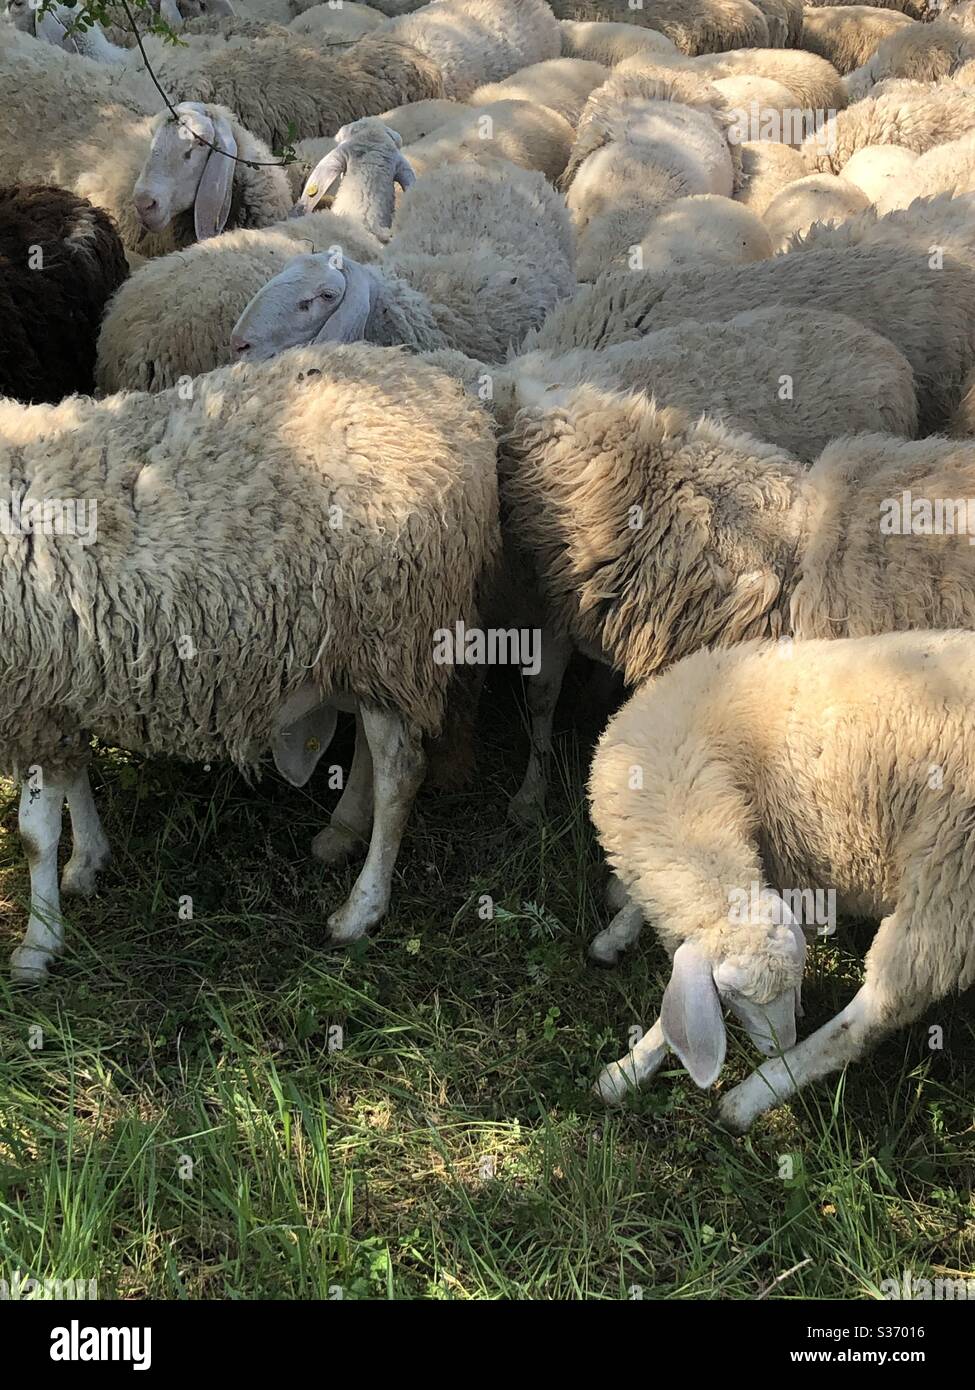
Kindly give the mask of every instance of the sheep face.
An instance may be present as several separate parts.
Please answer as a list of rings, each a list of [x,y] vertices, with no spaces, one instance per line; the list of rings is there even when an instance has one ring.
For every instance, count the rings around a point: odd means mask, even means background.
[[[133,199],[137,215],[143,227],[150,232],[161,232],[178,215],[193,208],[197,237],[202,240],[223,230],[230,213],[237,144],[229,124],[223,116],[197,103],[183,103],[175,108],[177,116],[163,116],[154,134],[148,156],[133,190]]]
[[[724,1062],[726,1039],[722,1008],[729,1009],[744,1026],[755,1046],[767,1057],[796,1044],[796,1015],[801,1016],[800,990],[806,950],[804,933],[779,895],[767,889],[761,894],[761,921],[754,922],[728,936],[723,930],[720,939],[731,947],[718,959],[694,938],[683,941],[674,954],[672,974],[662,1001],[661,1022],[666,1043],[675,1051],[697,1085],[705,1089],[714,1083]]]
[[[230,342],[236,359],[249,362],[266,360],[291,347],[312,342],[347,342],[362,338],[371,303],[370,278],[364,267],[329,252],[298,257],[261,289],[248,304],[236,325]]]

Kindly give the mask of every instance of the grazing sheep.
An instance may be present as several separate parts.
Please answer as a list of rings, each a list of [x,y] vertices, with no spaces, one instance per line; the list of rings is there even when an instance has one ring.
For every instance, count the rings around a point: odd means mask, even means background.
[[[679,72],[651,76],[646,71],[624,71],[626,64],[591,94],[579,123],[575,143],[562,180],[576,231],[579,279],[592,279],[614,262],[625,261],[642,238],[655,214],[679,197],[710,193],[730,197],[737,187],[741,153],[727,135],[731,119],[719,94],[698,75]]]
[[[901,29],[882,41],[865,64],[849,73],[844,80],[849,100],[852,103],[864,98],[878,83],[892,79],[934,82],[950,76],[965,63],[975,59],[975,35],[956,24],[937,21],[922,26],[915,24]]]
[[[900,207],[906,207],[917,198],[935,196],[942,192],[956,197],[975,191],[975,128],[958,139],[933,146],[915,158],[913,165],[905,169],[901,179],[892,179],[886,191],[877,201],[878,211],[886,213]]]
[[[881,43],[906,28],[915,28],[916,20],[898,10],[855,4],[806,8],[801,45],[802,49],[818,55],[831,63],[843,76],[861,67],[869,61]]]
[[[208,107],[204,116],[195,102],[185,124],[216,144],[215,120],[229,149],[232,141],[239,159],[231,162],[196,140],[177,139],[165,116],[152,117],[115,84],[105,69],[82,58],[64,58],[52,48],[25,40],[35,51],[32,55],[15,46],[0,48],[0,182],[58,183],[106,210],[116,222],[126,249],[147,257],[168,253],[197,239],[192,208],[199,193],[206,194],[233,169],[227,227],[268,225],[286,216],[293,200],[288,179],[269,151],[225,108]],[[151,165],[159,188],[159,212],[165,204],[175,215],[161,232],[148,232],[136,209],[132,194],[141,168]],[[155,130],[159,157],[150,153]],[[257,167],[248,167],[242,160],[255,160]]]
[[[747,141],[741,145],[742,166],[741,185],[735,195],[735,200],[759,216],[763,216],[769,205],[781,190],[805,175],[806,165],[800,152],[790,146],[771,141]]]
[[[630,24],[644,26],[664,33],[682,53],[691,55],[737,48],[760,48],[769,46],[769,28],[762,10],[748,0],[645,0],[640,8],[629,8],[618,0],[552,0],[552,7],[559,20],[613,22],[624,17]]]
[[[380,113],[380,120],[399,134],[404,146],[410,146],[441,128],[456,117],[465,115],[467,111],[465,104],[442,99],[431,99],[404,104]]]
[[[652,274],[658,274],[699,265],[725,265],[744,264],[768,258],[774,253],[769,231],[757,214],[738,203],[717,195],[696,195],[677,199],[655,216],[647,228],[634,259],[638,262],[638,268]]]
[[[526,67],[502,82],[480,85],[467,100],[472,107],[482,107],[497,101],[520,100],[547,106],[576,126],[591,91],[608,79],[608,69],[602,64],[570,58],[560,58]]]
[[[287,24],[293,33],[314,38],[317,43],[327,49],[349,46],[365,34],[370,32],[384,23],[386,17],[378,10],[368,5],[353,3],[349,0],[343,0],[341,7],[336,8],[324,3],[313,5]]]
[[[2,605],[3,682],[0,759],[5,770],[26,777],[19,822],[31,863],[31,911],[27,934],[11,959],[15,980],[38,981],[63,943],[56,863],[63,801],[69,800],[75,844],[61,883],[64,891],[89,891],[108,853],[84,770],[90,734],[121,748],[208,762],[223,758],[252,771],[268,751],[291,784],[304,785],[330,742],[339,709],[356,709],[365,741],[331,827],[336,835],[372,835],[366,863],[346,903],[328,921],[333,942],[359,937],[386,912],[397,850],[423,770],[422,736],[438,732],[452,669],[433,660],[438,630],[477,621],[477,588],[497,549],[494,439],[486,414],[449,377],[404,355],[359,347],[293,352],[270,364],[223,369],[196,380],[192,397],[133,393],[98,402],[77,396],[56,407],[0,403],[2,489],[22,507],[33,498],[79,499],[88,520],[49,531],[34,522],[0,534],[5,581],[17,601]]]
[[[234,326],[248,303],[270,279],[299,257],[314,251],[367,263],[379,255],[381,244],[350,219],[327,211],[257,230],[236,230],[149,262],[111,299],[98,339],[95,380],[103,395],[125,390],[158,392],[236,360],[230,344]]]
[[[108,214],[70,192],[52,187],[26,185],[0,188],[0,317],[4,326],[0,343],[0,396],[28,403],[55,403],[71,393],[86,394],[92,392],[96,337],[104,306],[128,274],[122,244]]]
[[[677,55],[678,50],[672,41],[660,32],[631,23],[594,23],[563,20],[560,25],[562,36],[562,52],[564,56],[598,62],[608,67],[613,67],[623,60],[638,54]]]
[[[804,150],[809,172],[839,172],[858,150],[875,144],[897,144],[920,154],[935,145],[954,140],[975,128],[975,101],[971,90],[952,83],[924,84],[903,80],[887,82],[873,94],[845,110],[841,110],[807,141]]]
[[[521,68],[561,56],[561,31],[546,0],[439,0],[435,3],[388,22],[377,34],[417,50],[437,65],[442,75],[445,96],[452,99],[466,101],[477,86],[505,79]]]
[[[958,405],[961,386],[975,362],[975,272],[947,255],[938,270],[932,269],[928,245],[915,249],[890,245],[811,250],[745,266],[682,272],[661,277],[609,270],[569,301],[555,308],[541,328],[525,339],[524,352],[540,348],[561,353],[580,346],[601,347],[634,339],[689,317],[723,319],[743,311],[773,304],[789,304],[846,314],[890,340],[910,362],[917,382],[921,433],[942,430]],[[841,236],[842,227],[825,232]]]
[[[445,163],[483,156],[495,156],[527,170],[540,172],[552,183],[561,175],[568,160],[573,140],[573,126],[561,115],[546,106],[522,101],[495,101],[484,108],[462,107],[455,117],[436,128],[431,134],[408,145],[403,152],[420,177]]]
[[[735,115],[736,123],[741,127],[737,142],[742,144],[746,137],[765,138],[799,147],[806,133],[806,121],[792,118],[797,105],[795,93],[783,84],[770,78],[747,75],[739,75],[734,77],[716,79],[712,85]]]
[[[332,202],[332,211],[359,225],[371,236],[383,241],[388,241],[395,208],[395,184],[406,190],[415,182],[414,170],[402,152],[400,135],[375,117],[367,117],[341,128],[336,134],[335,146],[313,169],[291,215],[300,216],[312,211],[336,181],[340,181],[339,189]]]
[[[953,198],[949,193],[930,198],[918,199],[906,207],[881,216],[875,208],[869,208],[836,227],[817,225],[794,239],[790,246],[791,251],[815,251],[890,246],[922,253],[930,273],[938,273],[939,262],[946,256],[959,263],[975,266],[975,193]]]
[[[913,200],[914,168],[920,158],[915,152],[897,145],[873,145],[859,149],[843,167],[842,178],[860,188],[879,210],[885,212],[896,206],[905,206]]]
[[[887,1033],[920,1017],[933,1003],[975,982],[975,943],[967,894],[973,860],[971,706],[975,693],[975,637],[969,632],[907,632],[846,641],[750,644],[735,650],[696,654],[650,683],[614,718],[595,755],[590,782],[592,813],[603,844],[640,909],[650,915],[673,964],[658,1020],[630,1054],[603,1071],[597,1089],[611,1103],[651,1078],[672,1048],[701,1088],[719,1076],[726,1050],[722,1004],[735,1013],[768,1061],[720,1100],[719,1122],[738,1134],[806,1084],[857,1060]],[[792,909],[829,890],[845,912],[881,920],[865,961],[865,981],[847,1007],[796,1047],[796,1023],[806,947],[802,925]],[[640,791],[632,791],[634,766],[643,770]],[[926,773],[934,765],[941,771],[936,786]],[[971,477],[971,460],[956,465]]]
[[[934,7],[930,4],[930,0],[876,0],[876,8],[900,12],[913,19],[924,19]],[[829,0],[829,7],[845,6],[849,5],[859,7],[858,0]],[[812,10],[826,4],[828,0],[806,0],[806,10]]]
[[[574,290],[571,231],[563,202],[540,174],[531,174],[503,161],[467,159],[427,174],[408,190],[400,205],[393,238],[376,268],[324,254],[298,257],[255,296],[236,325],[231,345],[242,360],[260,360],[299,343],[365,340],[385,345],[404,344],[417,352],[451,348],[479,360],[498,361],[534,327],[539,326],[555,303]]]
[[[805,232],[815,223],[833,224],[850,218],[870,207],[870,199],[857,185],[839,176],[828,174],[815,174],[801,178],[784,189],[772,200],[763,217],[776,251],[785,250],[794,236]]]

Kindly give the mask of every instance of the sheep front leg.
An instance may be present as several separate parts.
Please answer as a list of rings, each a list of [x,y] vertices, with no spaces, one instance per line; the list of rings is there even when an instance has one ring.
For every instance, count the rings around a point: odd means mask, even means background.
[[[63,948],[63,923],[61,918],[57,866],[58,847],[61,834],[63,805],[66,793],[66,780],[62,778],[46,778],[40,786],[25,781],[22,791],[19,810],[19,830],[29,864],[31,889],[30,916],[24,939],[11,955],[11,976],[15,983],[37,984],[45,979],[50,961]]]
[[[546,629],[542,629],[539,674],[526,678],[526,691],[530,720],[531,747],[528,765],[521,787],[509,804],[508,819],[516,823],[526,825],[539,821],[543,816],[551,752],[554,717],[565,674],[572,652],[572,645],[568,638],[557,635]]]
[[[61,875],[61,891],[67,895],[90,896],[95,890],[97,874],[110,860],[110,846],[101,824],[91,789],[87,767],[83,767],[66,779],[65,789],[69,810],[72,834],[72,853]]]
[[[620,1105],[629,1092],[646,1084],[656,1073],[665,1060],[669,1049],[664,1037],[659,1017],[651,1028],[637,1044],[621,1059],[610,1064],[602,1070],[594,1088],[595,1094],[608,1105]]]
[[[409,813],[424,776],[425,760],[420,735],[397,714],[364,708],[362,712],[363,728],[372,754],[374,806],[373,825],[367,858],[348,899],[328,920],[330,940],[336,944],[343,944],[361,937],[385,915],[389,904],[393,871]]]
[[[588,954],[595,963],[607,966],[615,966],[623,952],[629,948],[639,937],[644,923],[643,913],[640,907],[631,901],[626,901],[625,905],[618,911],[608,926],[595,937],[590,944]]]
[[[889,1029],[890,1023],[885,1017],[878,991],[868,979],[846,1007],[812,1035],[780,1056],[764,1063],[723,1098],[718,1108],[718,1123],[734,1134],[744,1134],[759,1115],[787,1100],[806,1084],[840,1069],[859,1058],[878,1034]]]
[[[368,841],[373,817],[373,770],[372,757],[361,714],[357,711],[354,755],[346,785],[326,827],[313,840],[311,848],[312,855],[323,863],[334,866],[343,865],[353,854],[360,853]]]

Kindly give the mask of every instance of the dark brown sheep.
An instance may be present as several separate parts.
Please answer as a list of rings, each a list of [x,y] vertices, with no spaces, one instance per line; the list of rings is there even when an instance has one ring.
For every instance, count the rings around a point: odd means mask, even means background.
[[[0,394],[27,403],[55,403],[73,393],[92,394],[94,387],[95,348],[104,305],[129,273],[122,244],[110,215],[65,189],[37,185],[0,187]]]

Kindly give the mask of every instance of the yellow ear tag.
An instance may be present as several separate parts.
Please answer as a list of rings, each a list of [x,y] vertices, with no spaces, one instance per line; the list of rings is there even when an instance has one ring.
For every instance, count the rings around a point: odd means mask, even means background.
[[[305,744],[305,750],[309,752],[316,752],[320,750],[320,740],[316,737],[310,737]]]
[[[311,197],[317,195],[318,190],[317,185],[310,185],[306,190],[306,196]]]

